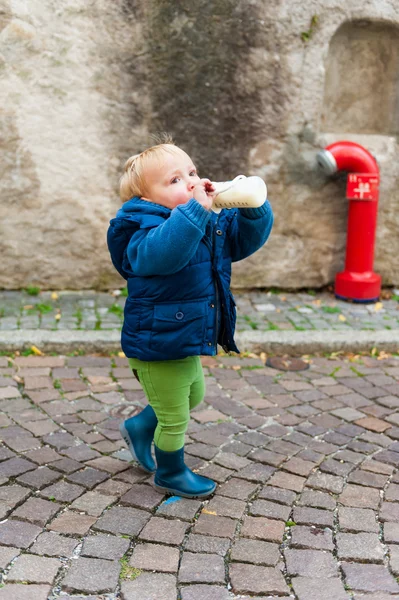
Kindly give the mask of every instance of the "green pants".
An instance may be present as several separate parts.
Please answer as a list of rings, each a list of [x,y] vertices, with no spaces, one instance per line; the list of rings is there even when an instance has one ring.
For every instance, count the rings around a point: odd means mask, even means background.
[[[128,359],[130,366],[137,375],[147,397],[149,403],[154,410],[158,421],[154,436],[154,444],[162,450],[171,452],[178,450],[184,446],[184,440],[190,417],[190,411],[202,401],[205,393],[205,382],[203,370],[199,356],[192,356],[178,360],[152,361],[142,361],[135,358]]]

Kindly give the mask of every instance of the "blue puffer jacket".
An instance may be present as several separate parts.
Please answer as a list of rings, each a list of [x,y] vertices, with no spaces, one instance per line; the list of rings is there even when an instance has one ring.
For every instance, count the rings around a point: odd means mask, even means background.
[[[122,333],[122,349],[127,357],[150,361],[177,359],[195,355],[214,355],[217,351],[217,342],[226,351],[238,351],[233,339],[236,319],[234,299],[230,291],[231,263],[247,257],[263,245],[268,238],[273,222],[272,210],[267,200],[260,208],[223,210],[219,215],[207,211],[194,199],[171,210],[163,206],[135,197],[124,204],[110,224],[107,239],[112,261],[116,269],[127,281],[128,289]]]

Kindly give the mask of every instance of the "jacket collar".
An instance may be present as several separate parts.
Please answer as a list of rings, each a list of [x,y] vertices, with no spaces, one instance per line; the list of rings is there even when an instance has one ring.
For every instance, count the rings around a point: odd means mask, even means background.
[[[165,207],[156,203],[144,200],[137,196],[135,196],[129,200],[124,203],[122,207],[118,211],[116,217],[118,218],[129,217],[134,213],[135,215],[140,214],[148,215],[149,214],[156,215],[164,217],[168,217],[170,215],[171,209]]]

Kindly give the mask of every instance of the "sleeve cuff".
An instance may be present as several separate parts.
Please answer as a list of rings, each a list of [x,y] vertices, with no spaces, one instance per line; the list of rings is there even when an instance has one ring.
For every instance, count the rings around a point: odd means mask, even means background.
[[[240,213],[246,218],[254,220],[262,217],[272,213],[272,210],[270,204],[266,198],[264,203],[260,207],[254,208],[247,208],[239,209]]]
[[[177,208],[192,222],[199,228],[202,230],[205,230],[206,225],[210,219],[210,212],[203,208],[203,206],[192,197],[186,204],[180,205]]]

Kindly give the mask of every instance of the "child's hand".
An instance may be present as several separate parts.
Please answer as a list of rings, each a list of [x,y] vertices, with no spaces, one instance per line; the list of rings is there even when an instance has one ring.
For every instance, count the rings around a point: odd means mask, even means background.
[[[199,202],[208,212],[211,208],[215,191],[214,187],[212,183],[209,179],[204,178],[194,187],[193,194],[193,198]]]

